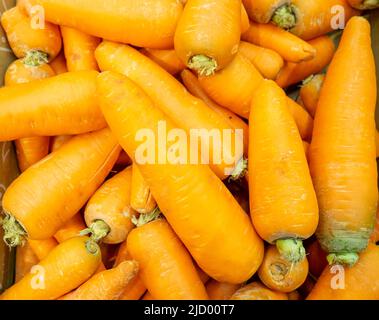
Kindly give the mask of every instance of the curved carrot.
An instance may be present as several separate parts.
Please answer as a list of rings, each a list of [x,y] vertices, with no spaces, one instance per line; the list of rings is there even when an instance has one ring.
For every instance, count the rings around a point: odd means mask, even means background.
[[[316,114],[314,130],[310,151],[310,166],[320,208],[320,223],[316,234],[324,250],[329,253],[328,261],[344,263],[351,265],[357,261],[359,252],[365,249],[373,229],[378,199],[375,136],[375,124],[376,86],[375,63],[371,47],[370,26],[367,20],[361,17],[353,17],[348,23],[344,32],[338,49],[329,67],[321,92]]]
[[[327,258],[326,260],[327,254],[322,249],[318,241],[315,239],[306,247],[308,263],[309,263],[309,271],[312,276],[316,278],[318,278],[321,274],[327,265]]]
[[[20,245],[26,236],[33,240],[43,240],[52,236],[71,218],[76,214],[103,181],[111,169],[118,156],[120,149],[109,128],[96,132],[75,137],[58,150],[27,170],[16,179],[5,192],[3,199],[3,208],[7,215],[3,222],[3,227],[5,231],[5,241],[11,246]],[[49,196],[45,197],[48,191]]]
[[[178,23],[174,38],[175,50],[183,63],[191,69],[195,70],[199,75],[208,76],[214,74],[215,70],[220,70],[226,66],[233,58],[238,49],[241,33],[241,0],[188,0]]]
[[[58,246],[50,252],[50,254],[37,265],[38,269],[33,270],[21,280],[8,289],[0,296],[0,300],[43,300],[56,299],[76,288],[92,276],[98,267],[101,261],[101,256],[99,246],[87,237],[78,237],[66,241]]]
[[[298,263],[292,263],[283,258],[275,246],[269,246],[266,250],[263,262],[259,269],[258,274],[261,281],[269,288],[276,291],[287,293],[291,292],[299,288],[303,284],[307,277],[309,267],[307,257]]]
[[[53,60],[60,52],[62,44],[61,38],[58,26],[45,22],[43,28],[39,27],[33,27],[32,24],[31,18],[24,14],[19,7],[14,7],[3,13],[1,17],[1,23],[6,33],[8,41],[13,52],[18,58],[22,58],[26,57],[33,64],[38,65]]]
[[[189,94],[181,84],[173,77],[149,59],[134,49],[128,46],[109,42],[103,42],[96,50],[95,55],[101,70],[115,71],[125,75],[144,90],[156,106],[162,110],[176,125],[185,130],[190,135],[191,130],[199,129],[207,132],[216,130],[220,132],[231,132],[232,141],[243,142],[242,136],[235,132],[229,122],[221,115],[210,109],[205,103]],[[209,148],[209,153],[210,165],[213,171],[222,179],[226,178],[230,175],[225,171],[233,171],[241,161],[243,157],[243,149],[235,147],[234,155],[227,156],[228,152],[215,143],[211,143],[203,138],[206,134],[202,138],[205,148]],[[214,157],[220,155],[221,161],[213,161]]]
[[[96,47],[101,43],[101,39],[86,34],[82,32],[72,28],[61,26],[61,30],[67,67],[68,71],[98,70],[97,63],[95,59],[94,54]]]
[[[50,151],[53,152],[57,150],[61,147],[67,142],[73,138],[73,136],[71,135],[59,135],[61,136],[56,136],[51,139],[50,147]]]
[[[54,234],[54,238],[60,243],[61,243],[69,239],[79,236],[80,232],[85,228],[85,224],[82,215],[79,212],[75,215],[68,221]]]
[[[315,48],[316,52],[315,58],[309,61],[305,61],[300,63],[295,63],[287,62],[280,72],[276,80],[276,81],[280,87],[285,88],[293,84],[295,84],[307,78],[311,75],[321,72],[331,61],[335,52],[335,46],[333,41],[329,36],[324,36],[311,40],[309,43]]]
[[[30,246],[28,242],[23,246],[18,247],[16,251],[15,270],[15,282],[17,282],[22,279],[26,275],[27,275],[33,266],[38,264],[39,260]]]
[[[177,74],[186,68],[185,64],[180,60],[175,50],[173,49],[162,50],[156,49],[147,49],[145,48],[140,51],[142,53],[153,61],[159,65],[169,73],[173,75]]]
[[[276,244],[279,251],[285,259],[291,262],[297,262],[305,259],[305,252],[301,240],[306,239],[313,235],[316,230],[318,222],[318,209],[316,196],[313,186],[301,138],[286,103],[286,96],[283,90],[274,82],[270,80],[264,80],[254,96],[249,122],[250,127],[249,166],[250,211],[254,226],[260,236],[269,243]]]
[[[353,267],[331,266],[327,266],[318,280],[315,286],[307,298],[307,300],[379,300],[379,280],[377,276],[377,267],[379,264],[379,247],[373,244],[369,244],[366,250],[361,253],[358,261]]]
[[[183,10],[183,6],[180,1],[174,0],[144,0],[143,2],[132,0],[113,0],[111,5],[103,0],[32,0],[28,1],[31,5],[41,5],[44,7],[46,20],[61,25],[77,29],[87,34],[113,41],[131,44],[136,46],[143,47],[165,49],[172,48],[175,29],[180,16]]]
[[[316,112],[317,106],[318,101],[320,96],[320,92],[325,78],[325,74],[317,74],[311,76],[305,80],[304,80],[299,93],[304,106],[310,114],[314,117]]]
[[[57,75],[60,74],[64,73],[68,71],[67,68],[66,61],[63,50],[61,50],[61,51],[57,56],[56,58],[52,60],[49,64],[54,71]]]
[[[246,32],[242,34],[242,40],[247,41],[259,46],[274,50],[281,55],[284,60],[296,63],[303,61],[310,60],[315,57],[316,52],[312,45],[290,33],[272,24],[258,24],[251,21],[250,24],[250,28]]]
[[[273,291],[267,288],[259,282],[254,282],[244,286],[238,290],[232,295],[231,300],[288,300],[288,296],[284,293],[278,292]]]
[[[41,240],[29,240],[28,242],[30,246],[38,258],[39,260],[43,260],[58,244],[58,242],[53,238],[47,238],[49,239]]]
[[[270,79],[275,79],[280,71],[284,65],[283,58],[276,52],[270,49],[257,46],[249,42],[241,41],[239,48],[239,52],[249,60],[265,78]]]
[[[206,287],[207,293],[209,297],[210,300],[229,300],[232,296],[241,286],[240,284],[236,284],[222,283],[212,279],[207,282]]]
[[[101,239],[104,243],[113,244],[117,244],[125,241],[129,233],[134,226],[131,219],[135,213],[130,204],[130,200],[132,176],[132,168],[131,166],[117,174],[103,184],[91,197],[86,206],[84,213],[84,217],[88,228],[87,230],[92,233],[92,238],[97,241]]]
[[[181,164],[141,164],[137,163],[143,176],[150,187],[153,195],[162,211],[175,231],[191,253],[200,268],[213,278],[221,282],[241,283],[247,280],[257,269],[263,258],[263,245],[251,225],[249,219],[225,186],[212,172],[208,166],[201,165]],[[157,121],[164,121],[167,125],[167,132],[174,128],[172,122],[158,109],[154,106],[145,93],[126,77],[112,72],[103,72],[98,79],[98,89],[101,107],[113,132],[118,138],[122,146],[135,162],[138,157],[135,152],[140,143],[134,139],[135,134],[142,128],[157,134]],[[181,141],[179,148],[187,148]],[[223,237],[226,232],[229,236]]]
[[[269,23],[272,19],[273,16],[278,9],[282,7],[291,2],[290,0],[243,0],[243,3],[251,19],[258,23]]]
[[[378,8],[379,6],[379,1],[377,0],[347,0],[351,7],[361,10],[365,10]]]

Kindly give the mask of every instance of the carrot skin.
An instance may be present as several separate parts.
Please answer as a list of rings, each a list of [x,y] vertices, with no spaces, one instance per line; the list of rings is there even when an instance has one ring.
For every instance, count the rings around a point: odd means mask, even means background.
[[[144,48],[139,51],[159,65],[169,73],[173,75],[177,74],[186,68],[186,66],[179,58],[177,54],[174,49],[161,50],[157,49],[148,49]]]
[[[272,291],[260,283],[258,282],[253,282],[248,284],[236,291],[233,295],[230,300],[288,300],[288,296],[284,293]]]
[[[291,2],[290,0],[243,0],[243,3],[247,11],[250,18],[256,22],[265,24],[270,22],[275,11],[280,7]]]
[[[222,283],[212,279],[210,279],[206,284],[206,289],[210,300],[229,300],[232,296],[241,286],[240,284],[236,284]]]
[[[43,260],[58,244],[58,242],[53,238],[47,238],[49,239],[41,240],[28,240],[29,244],[39,260]]]

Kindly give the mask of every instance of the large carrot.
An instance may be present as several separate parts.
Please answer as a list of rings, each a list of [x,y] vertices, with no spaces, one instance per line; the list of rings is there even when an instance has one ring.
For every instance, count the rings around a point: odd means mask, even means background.
[[[58,242],[53,238],[47,238],[49,239],[41,240],[29,240],[28,242],[30,246],[38,258],[39,260],[43,260],[58,244]]]
[[[174,39],[175,49],[179,57],[189,68],[195,70],[199,75],[208,76],[214,74],[215,71],[224,68],[233,58],[237,52],[241,34],[241,0],[188,0],[184,8],[184,10],[179,20]]]
[[[157,125],[159,121],[164,121],[167,125],[167,132],[174,128],[173,124],[160,110],[156,108],[146,94],[131,81],[125,77],[112,72],[103,72],[98,79],[98,89],[101,107],[113,132],[118,138],[122,146],[138,165],[160,208],[179,237],[184,243],[201,269],[213,278],[221,282],[240,283],[247,280],[257,269],[263,258],[263,245],[251,225],[248,218],[226,187],[212,172],[207,165],[191,165],[188,161],[181,164],[168,163],[162,164],[155,163],[139,164],[140,157],[135,152],[141,144],[133,138],[140,129],[147,129],[157,137]],[[185,141],[181,140],[175,150],[182,150],[187,148]],[[222,236],[223,242],[218,241]],[[222,234],[229,234],[223,238]]]
[[[290,0],[243,0],[243,3],[248,13],[249,17],[258,23],[269,23],[278,9],[282,9],[285,5],[290,3]]]
[[[316,52],[314,48],[310,44],[290,33],[272,24],[258,24],[251,21],[250,23],[250,27],[246,32],[242,34],[242,40],[250,42],[256,45],[274,50],[281,55],[284,60],[297,63],[303,61],[310,60],[315,56]]]
[[[140,53],[142,53],[153,61],[159,65],[168,72],[173,75],[177,74],[186,68],[186,66],[179,58],[175,50],[173,49],[160,50],[158,49],[141,49]]]
[[[46,20],[61,25],[74,28],[87,34],[106,39],[142,47],[166,49],[173,47],[173,40],[176,26],[183,9],[181,2],[177,0],[144,0],[143,2],[132,0],[113,0],[111,6],[107,1],[100,0],[29,0],[29,5],[42,5],[45,11]]]
[[[348,23],[344,32],[338,49],[329,67],[321,92],[316,114],[314,130],[310,153],[310,166],[320,208],[320,223],[316,234],[324,250],[330,253],[327,261],[353,264],[357,261],[359,252],[365,249],[373,229],[378,199],[375,136],[375,125],[376,85],[375,64],[371,46],[370,25],[363,17],[353,17]]]
[[[54,77],[29,83],[0,88],[0,120],[2,123],[2,129],[0,133],[0,141],[4,141],[33,136],[48,136],[66,134],[78,134],[105,128],[106,124],[97,103],[95,95],[95,80],[98,73],[95,71],[82,71],[62,74]]]
[[[341,265],[331,266],[327,266],[325,269],[307,298],[307,300],[379,300],[379,279],[377,275],[377,267],[379,264],[379,247],[373,244],[369,244],[366,250],[360,254],[359,261],[352,267],[346,267],[344,269]]]
[[[304,106],[310,114],[314,117],[316,112],[318,101],[320,96],[320,92],[325,78],[325,74],[315,74],[317,75],[312,75],[305,80],[304,80],[299,93]]]
[[[105,129],[96,132],[75,137],[55,152],[51,154],[21,174],[9,187],[6,191],[3,198],[3,208],[6,214],[3,224],[5,232],[4,240],[12,247],[21,244],[26,236],[33,240],[43,240],[52,236],[72,217],[76,214],[103,181],[111,169],[118,156],[120,149],[115,139],[109,129]]]
[[[273,291],[269,289],[260,283],[258,282],[253,282],[247,285],[246,285],[238,290],[232,295],[231,300],[288,300],[288,296],[284,293]]]
[[[67,68],[66,61],[63,50],[61,50],[61,52],[57,55],[58,56],[49,63],[51,64],[49,64],[54,71],[57,75],[60,74],[64,73],[68,71]]]
[[[103,184],[93,195],[88,202],[84,212],[84,217],[88,227],[87,232],[91,232],[91,237],[97,241],[101,240],[105,243],[112,244],[117,244],[125,241],[129,233],[134,226],[131,220],[135,212],[130,205],[132,174],[132,168],[131,166],[117,174]]]
[[[271,80],[264,80],[254,96],[250,115],[249,124],[250,131],[249,162],[250,213],[256,230],[263,239],[276,246],[285,259],[291,262],[299,262],[305,258],[305,252],[301,240],[309,238],[315,232],[318,222],[318,209],[316,195],[314,190],[302,141],[292,117],[288,110],[285,92]]]
[[[223,115],[217,113],[208,107],[205,103],[188,93],[182,85],[172,76],[146,57],[134,49],[129,46],[108,42],[103,42],[97,49],[95,53],[96,58],[102,71],[108,70],[118,72],[128,77],[144,90],[157,107],[159,107],[177,126],[186,130],[189,136],[191,131],[200,129],[199,134],[205,149],[209,150],[209,157],[212,170],[221,178],[228,177],[233,168],[237,168],[237,164],[243,160],[243,148],[237,148],[243,143],[243,136],[236,132]],[[215,131],[223,135],[223,133],[231,133],[232,148],[236,140],[235,151],[233,155],[228,155],[229,151],[215,143],[209,141],[209,133]],[[221,161],[212,161],[219,157]]]
[[[76,288],[92,276],[98,267],[101,261],[100,249],[96,243],[87,237],[76,237],[61,244],[51,251],[49,255],[43,260],[22,279],[4,292],[0,297],[0,300],[41,300],[56,299]]]
[[[347,0],[350,5],[354,8],[361,10],[365,10],[378,8],[379,6],[379,1],[377,0]]]
[[[299,82],[314,74],[321,72],[331,61],[335,52],[335,46],[333,41],[331,37],[323,36],[318,38],[314,39],[309,42],[315,48],[316,52],[315,58],[309,61],[305,61],[300,63],[295,63],[287,62],[285,66],[281,70],[276,79],[276,81],[281,87],[285,88],[291,85]]]
[[[210,300],[229,300],[232,296],[241,286],[240,284],[236,284],[222,283],[217,281],[213,279],[210,279],[206,284],[206,289]]]

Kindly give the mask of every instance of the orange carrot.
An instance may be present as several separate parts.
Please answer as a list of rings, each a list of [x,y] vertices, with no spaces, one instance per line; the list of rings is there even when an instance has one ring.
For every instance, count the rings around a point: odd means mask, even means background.
[[[54,70],[48,64],[44,64],[37,66],[32,65],[28,64],[27,60],[23,59],[18,59],[11,63],[8,68],[5,74],[4,79],[4,83],[6,86],[10,86],[22,83],[26,83],[37,80],[42,79],[48,78],[54,76],[55,74]]]
[[[240,284],[236,284],[222,283],[212,279],[207,282],[206,287],[207,293],[209,297],[210,300],[229,300],[232,296],[241,286]]]
[[[361,10],[365,10],[378,8],[379,7],[379,3],[378,0],[347,0],[351,7]]]
[[[376,78],[375,71],[375,63],[371,47],[370,26],[367,20],[361,17],[353,17],[348,23],[344,32],[338,49],[329,67],[321,92],[316,114],[313,136],[310,151],[310,167],[320,207],[320,223],[318,228],[317,235],[323,249],[330,254],[327,258],[329,262],[345,263],[351,265],[357,261],[359,252],[365,249],[373,229],[378,199],[375,135]]]
[[[248,14],[243,4],[241,2],[241,33],[242,33],[246,32],[249,28],[250,23]]]
[[[276,77],[276,81],[283,89],[293,84],[295,84],[305,79],[311,75],[321,72],[331,61],[335,52],[335,46],[332,39],[328,36],[324,36],[311,40],[309,43],[315,48],[316,52],[315,58],[309,61],[299,63],[295,63],[287,62],[280,72],[277,78]]]
[[[243,3],[251,19],[258,23],[269,23],[272,19],[273,16],[277,10],[290,3],[290,0],[243,0]]]
[[[80,213],[78,213],[75,215],[68,221],[54,234],[54,238],[60,243],[77,236],[79,236],[79,233],[85,228],[85,224],[82,217]]]
[[[15,282],[17,282],[23,278],[26,274],[28,274],[31,269],[34,265],[38,264],[39,260],[30,246],[28,242],[23,246],[18,247],[16,252],[15,271]]]
[[[300,96],[304,106],[310,114],[314,117],[315,115],[320,94],[321,88],[323,84],[325,78],[325,74],[315,74],[317,75],[312,75],[305,80],[304,80],[300,90]]]
[[[306,247],[307,255],[308,253],[307,257],[309,264],[309,271],[312,276],[316,278],[318,278],[321,274],[327,265],[327,258],[326,260],[327,254],[322,249],[318,241],[315,239]]]
[[[177,164],[167,163],[163,165],[156,163],[140,164],[135,153],[140,143],[134,139],[135,135],[141,128],[147,129],[157,136],[157,125],[159,121],[164,121],[167,125],[167,133],[176,126],[157,108],[153,104],[144,92],[126,77],[112,72],[103,72],[98,79],[98,94],[101,107],[112,130],[122,146],[138,165],[144,178],[150,187],[153,195],[162,211],[175,231],[186,246],[201,269],[214,279],[222,282],[241,283],[247,280],[257,269],[262,260],[263,254],[263,245],[251,225],[249,219],[225,186],[206,165]],[[186,148],[183,140],[179,140],[179,149]],[[223,233],[228,233],[229,237],[222,237]]]
[[[296,63],[303,61],[310,60],[315,57],[316,52],[312,45],[290,33],[272,24],[258,24],[251,21],[250,24],[250,28],[242,36],[242,40],[247,41],[259,46],[274,50],[281,55],[284,60]]]
[[[180,60],[175,50],[173,49],[162,50],[156,49],[142,49],[140,52],[142,53],[153,61],[159,65],[169,73],[175,75],[180,72],[186,68],[185,64]]]
[[[61,136],[56,136],[51,139],[50,147],[50,151],[53,152],[57,150],[67,142],[73,138],[73,136],[71,135],[59,135]]]
[[[3,222],[3,227],[5,231],[5,240],[11,247],[21,244],[26,236],[33,240],[42,240],[51,237],[69,220],[77,213],[103,181],[111,169],[118,156],[120,149],[109,128],[96,132],[75,137],[58,150],[27,170],[16,179],[5,192],[3,199],[3,206],[6,216]],[[49,196],[45,197],[48,191]]]
[[[49,239],[41,240],[29,240],[28,242],[30,246],[38,258],[39,260],[43,260],[58,244],[58,242],[53,238],[47,238]]]
[[[278,292],[273,291],[267,288],[259,282],[254,282],[244,286],[238,290],[232,295],[231,300],[288,300],[288,296],[284,293]]]
[[[51,61],[50,64],[49,64],[54,71],[57,75],[60,74],[67,72],[66,60],[64,55],[64,51],[62,49],[61,51],[56,58]]]

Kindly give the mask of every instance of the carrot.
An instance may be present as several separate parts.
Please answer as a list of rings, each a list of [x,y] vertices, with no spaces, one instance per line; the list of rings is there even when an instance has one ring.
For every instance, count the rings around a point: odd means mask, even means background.
[[[297,36],[305,40],[309,40],[326,34],[338,28],[337,21],[342,18],[336,14],[343,14],[343,19],[347,22],[351,17],[359,14],[359,12],[350,7],[347,0],[322,0],[324,1],[314,0],[303,1],[301,0],[291,0],[291,4],[288,4],[276,11],[272,19],[279,27],[289,30]],[[339,10],[337,12],[336,9],[338,5]]]
[[[294,121],[286,105],[286,96],[283,90],[276,85],[272,80],[264,80],[254,96],[249,122],[250,127],[249,166],[250,213],[255,228],[260,236],[269,243],[275,244],[283,258],[294,263],[301,261],[305,258],[305,251],[301,241],[314,234],[318,223],[318,209],[316,196],[314,191],[302,142]]]
[[[67,72],[66,60],[64,55],[64,51],[62,49],[61,52],[57,55],[58,56],[49,63],[51,64],[49,64],[54,71],[57,75],[60,74]]]
[[[269,23],[272,19],[277,10],[283,8],[287,4],[291,2],[290,0],[243,0],[244,5],[250,18],[256,22],[264,24]]]
[[[232,296],[241,286],[240,284],[236,284],[222,283],[212,279],[207,282],[206,287],[207,293],[209,297],[210,300],[229,300]]]
[[[153,211],[156,207],[156,202],[154,198],[151,193],[150,189],[143,177],[137,165],[133,164],[131,183],[131,187],[130,204],[132,208],[136,211],[140,213],[149,213]]]
[[[274,80],[284,65],[283,58],[276,52],[270,49],[265,48],[257,46],[248,42],[240,41],[239,52],[249,60],[265,78]]]
[[[303,284],[307,277],[308,273],[308,264],[307,257],[298,263],[292,263],[283,258],[275,246],[269,246],[266,250],[263,262],[259,269],[258,274],[261,281],[269,288],[276,291],[287,293],[291,292],[299,288]]]
[[[307,257],[309,264],[309,271],[312,276],[316,278],[318,278],[321,274],[327,265],[327,259],[326,261],[327,254],[322,249],[318,241],[315,238],[306,248],[306,250],[308,254]]]
[[[316,52],[312,45],[290,33],[272,24],[258,24],[252,21],[251,20],[249,30],[242,34],[242,40],[247,41],[256,45],[273,50],[280,54],[284,60],[296,63],[312,59],[316,56]]]
[[[310,166],[320,208],[320,222],[317,232],[317,236],[323,249],[329,253],[328,261],[352,265],[357,261],[359,252],[365,249],[373,229],[378,199],[375,136],[375,125],[376,85],[375,64],[371,46],[370,25],[363,17],[353,17],[348,23],[344,32],[338,49],[329,67],[321,92],[316,114],[313,136],[310,151]]]
[[[325,78],[325,74],[315,74],[317,75],[312,75],[305,80],[304,80],[300,90],[300,97],[303,102],[304,106],[310,114],[314,117],[315,115],[320,94],[321,88],[323,84]]]
[[[67,142],[73,138],[73,136],[71,135],[59,135],[61,136],[56,136],[51,139],[50,147],[50,151],[53,152],[57,150],[61,147]]]
[[[288,296],[284,293],[278,292],[273,291],[267,288],[259,282],[253,282],[241,288],[235,292],[232,296],[230,300],[288,300]]]
[[[353,267],[331,266],[327,266],[318,280],[315,286],[307,298],[307,300],[379,300],[379,280],[377,276],[377,267],[379,263],[379,247],[373,244],[369,244],[366,250],[361,253],[359,260]]]
[[[216,70],[220,70],[226,66],[232,60],[238,49],[241,33],[241,0],[188,0],[178,23],[174,38],[175,50],[183,63],[191,69],[195,70],[199,74],[203,76],[213,75]]]
[[[97,244],[87,237],[78,237],[66,241],[58,246],[50,252],[50,254],[37,265],[38,269],[32,270],[25,277],[8,289],[0,296],[0,300],[48,300],[58,298],[76,288],[92,276],[100,264],[101,259],[100,250]]]
[[[297,126],[297,128],[302,138],[307,141],[310,141],[312,136],[313,130],[313,119],[306,110],[293,100],[287,96],[286,100],[288,109],[290,112]]]
[[[58,55],[61,49],[61,38],[59,30],[57,26],[47,22],[46,21],[43,28],[33,27],[31,18],[24,14],[19,7],[14,7],[4,12],[1,17],[1,23],[6,33],[9,44],[14,54],[19,58],[26,58],[29,62],[31,64],[37,65],[51,61]]]
[[[379,1],[377,0],[347,0],[351,7],[361,10],[365,10],[378,8],[379,6]]]
[[[34,265],[38,264],[39,260],[30,246],[28,242],[23,246],[18,247],[16,251],[15,270],[15,282],[17,282],[21,279],[27,274],[28,274],[31,269]]]
[[[201,269],[214,279],[222,282],[241,283],[247,280],[257,269],[263,258],[263,245],[251,225],[248,218],[226,187],[212,172],[206,165],[176,164],[141,164],[137,163],[143,176],[150,187],[153,195],[162,211],[172,227],[186,246]],[[157,121],[165,121],[168,133],[174,126],[171,121],[158,109],[154,106],[145,93],[126,77],[112,72],[103,72],[98,79],[98,94],[101,107],[113,132],[118,138],[125,151],[136,161],[135,153],[140,143],[134,140],[134,136],[141,128],[150,130],[157,136]],[[182,149],[186,147],[181,140],[178,147]],[[223,237],[222,234],[228,234],[228,237]],[[224,239],[221,244],[219,238]]]
[[[169,73],[173,75],[177,74],[186,68],[185,64],[180,60],[175,50],[173,49],[162,50],[156,49],[141,49],[140,53],[142,53],[160,66],[164,69]]]
[[[38,258],[39,260],[43,260],[58,244],[58,242],[53,238],[47,238],[49,239],[41,240],[30,240],[28,241],[30,246]]]
[[[93,195],[87,203],[84,213],[84,217],[88,228],[86,231],[92,233],[91,237],[96,241],[102,240],[105,244],[117,244],[125,241],[129,233],[134,226],[131,219],[135,212],[130,205],[130,199],[132,179],[132,167],[130,166],[105,182]]]
[[[186,130],[188,135],[191,135],[191,131],[198,129],[201,131],[200,136],[205,149],[209,150],[210,165],[212,169],[220,178],[224,179],[228,177],[233,169],[238,172],[238,166],[243,160],[243,148],[239,148],[243,141],[240,133],[236,132],[224,116],[217,113],[209,108],[205,103],[189,94],[181,84],[173,77],[153,62],[136,50],[128,46],[109,42],[103,42],[97,49],[95,53],[96,58],[102,71],[114,71],[125,75],[143,89],[154,103],[160,109],[180,128]],[[234,150],[234,155],[228,155],[229,152],[215,143],[210,143],[207,139],[208,132],[217,130],[221,133],[230,132],[233,143],[231,149]],[[215,158],[220,157],[220,161],[213,161]]]
[[[54,238],[60,243],[77,236],[79,236],[79,233],[85,228],[85,224],[83,220],[82,215],[79,212],[75,215],[69,220],[54,234]]]
[[[69,220],[77,213],[103,181],[111,169],[118,156],[120,150],[118,145],[109,129],[103,130],[75,137],[58,150],[24,172],[8,187],[3,198],[3,207],[6,214],[3,224],[5,232],[4,238],[9,246],[16,246],[22,243],[26,237],[33,240],[42,240],[51,237]]]
[[[166,221],[160,219],[141,225],[137,224],[137,228],[132,230],[127,240],[127,244],[130,255],[140,264],[140,276],[148,291],[156,298],[160,300],[199,300],[208,299],[207,294],[189,254],[174,232]],[[142,220],[147,218],[146,215]]]
[[[112,1],[112,5],[101,0],[30,0],[28,4],[35,5],[41,5],[44,7],[46,20],[61,25],[76,29],[90,35],[118,42],[126,43],[141,47],[164,49],[168,49],[173,47],[173,40],[176,26],[183,9],[181,2],[176,0],[146,0],[142,3],[134,0],[116,0]]]
[[[315,48],[316,52],[315,58],[309,61],[305,61],[300,63],[295,63],[287,62],[280,72],[277,78],[276,77],[276,81],[283,89],[293,84],[295,84],[307,78],[311,75],[321,72],[331,61],[335,52],[335,46],[332,39],[327,36],[323,36],[312,40],[309,43]]]
[[[134,261],[125,261],[116,267],[110,270],[106,270],[96,274],[74,291],[70,296],[62,299],[64,300],[118,300],[120,296],[125,288],[133,279],[138,271],[138,264]]]
[[[250,23],[248,14],[243,4],[241,2],[241,33],[243,33],[247,31],[249,29]]]
[[[88,35],[82,32],[75,29],[69,27],[61,26],[61,30],[64,47],[64,50],[67,66],[68,71],[98,70],[97,63],[94,56],[94,51],[101,41],[99,38]]]

